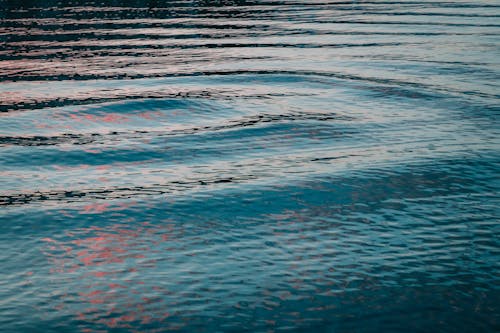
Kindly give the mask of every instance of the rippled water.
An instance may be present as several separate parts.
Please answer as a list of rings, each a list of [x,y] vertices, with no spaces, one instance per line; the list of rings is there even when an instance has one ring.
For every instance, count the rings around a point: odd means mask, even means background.
[[[0,1],[0,332],[274,332],[291,331],[314,332],[483,332],[499,330],[499,151],[500,1],[112,1],[100,2]]]

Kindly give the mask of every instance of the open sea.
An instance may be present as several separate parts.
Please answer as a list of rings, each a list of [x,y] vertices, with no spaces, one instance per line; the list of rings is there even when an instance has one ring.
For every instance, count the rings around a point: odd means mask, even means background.
[[[364,1],[190,0],[164,1],[0,0],[0,333],[211,332],[500,332],[500,0],[370,0]]]

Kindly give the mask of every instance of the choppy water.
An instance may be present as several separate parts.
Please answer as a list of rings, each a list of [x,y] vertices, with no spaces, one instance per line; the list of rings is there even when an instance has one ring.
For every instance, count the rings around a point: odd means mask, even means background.
[[[0,0],[0,332],[273,332],[292,331],[315,332],[483,332],[499,330],[499,147],[500,1],[108,1],[102,3]]]

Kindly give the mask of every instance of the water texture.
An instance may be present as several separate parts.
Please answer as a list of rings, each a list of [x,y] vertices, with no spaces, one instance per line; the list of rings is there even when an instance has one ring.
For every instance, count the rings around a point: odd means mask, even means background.
[[[499,153],[500,1],[388,1],[193,1],[0,1],[0,332],[492,332],[500,330]]]

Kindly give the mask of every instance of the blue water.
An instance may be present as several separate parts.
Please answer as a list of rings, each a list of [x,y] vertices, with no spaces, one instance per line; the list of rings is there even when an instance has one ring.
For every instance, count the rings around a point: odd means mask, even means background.
[[[54,1],[0,0],[0,332],[492,332],[500,330],[499,168],[500,164],[500,1],[298,1]]]

